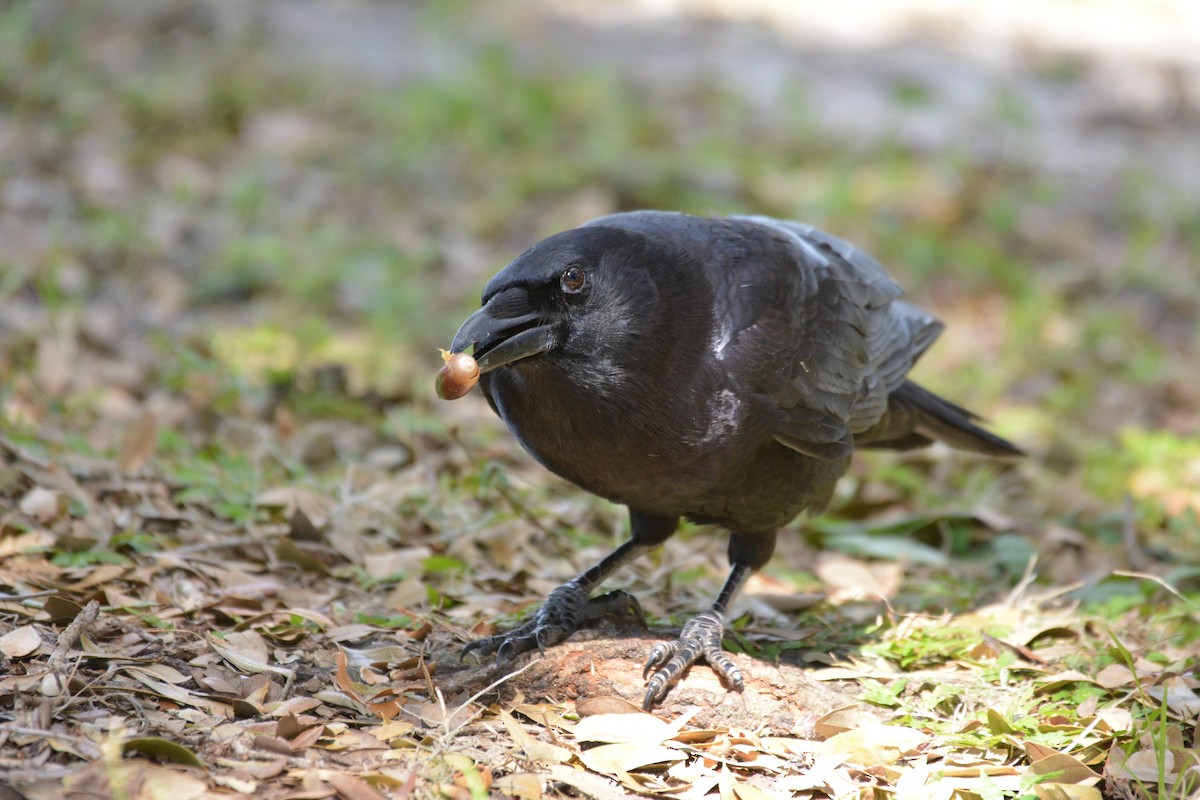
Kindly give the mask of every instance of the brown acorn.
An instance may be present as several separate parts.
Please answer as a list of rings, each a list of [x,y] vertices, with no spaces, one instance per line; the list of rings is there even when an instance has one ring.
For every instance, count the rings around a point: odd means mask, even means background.
[[[444,400],[454,400],[465,396],[478,382],[480,373],[478,365],[474,357],[466,353],[453,353],[440,349],[444,364],[436,375],[435,386],[437,396]]]

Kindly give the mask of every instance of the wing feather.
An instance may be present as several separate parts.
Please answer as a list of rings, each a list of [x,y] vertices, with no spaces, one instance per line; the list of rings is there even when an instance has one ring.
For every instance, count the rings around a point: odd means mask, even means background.
[[[760,216],[705,219],[667,212],[642,211],[610,215],[587,223],[636,230],[671,241],[688,263],[699,265],[713,280],[714,339],[709,345],[715,356],[736,380],[767,399],[773,408],[775,438],[787,446],[820,458],[848,458],[856,436],[878,424],[888,410],[888,396],[902,385],[915,360],[937,337],[942,327],[934,317],[900,300],[901,290],[875,258],[847,242],[806,224]]]
[[[821,457],[843,457],[853,447],[853,435],[875,426],[887,411],[889,395],[901,385],[917,357],[934,341],[942,327],[932,316],[898,299],[902,292],[875,259],[847,242],[803,224],[762,217],[741,218],[774,238],[776,247],[764,249],[767,262],[760,270],[743,263],[737,271],[757,272],[760,281],[775,290],[775,300],[758,309],[758,319],[739,318],[730,324],[734,332],[726,348],[741,374],[751,381],[768,374],[764,388],[779,406],[781,422],[775,438],[792,448]],[[756,309],[760,303],[730,306],[736,311]],[[791,269],[780,269],[780,257]]]

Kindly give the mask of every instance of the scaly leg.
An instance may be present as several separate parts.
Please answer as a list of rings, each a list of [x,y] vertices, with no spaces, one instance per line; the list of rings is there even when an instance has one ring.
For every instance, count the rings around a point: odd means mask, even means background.
[[[712,606],[686,623],[677,640],[656,644],[644,668],[644,678],[648,678],[643,707],[648,711],[665,697],[671,687],[688,667],[702,658],[733,689],[740,692],[744,687],[744,680],[740,670],[723,650],[722,639],[726,614],[730,604],[749,576],[766,564],[775,549],[776,532],[767,533],[747,534],[732,534],[729,547],[730,573],[718,597]]]

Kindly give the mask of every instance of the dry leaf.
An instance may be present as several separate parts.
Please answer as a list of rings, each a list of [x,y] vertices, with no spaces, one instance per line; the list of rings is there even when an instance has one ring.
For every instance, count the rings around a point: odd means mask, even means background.
[[[583,764],[593,771],[611,775],[617,775],[657,764],[670,763],[683,760],[688,756],[676,749],[660,745],[653,745],[635,741],[602,745],[582,751],[579,756]]]
[[[815,721],[814,726],[816,734],[824,739],[828,739],[838,734],[853,730],[876,721],[874,717],[863,710],[858,706],[846,706],[829,712]]]
[[[543,795],[542,787],[543,779],[538,775],[530,773],[516,773],[498,778],[495,783],[495,789],[505,796],[516,798],[520,800],[540,800]]]
[[[33,626],[27,625],[16,628],[0,637],[0,650],[9,658],[23,658],[36,652],[41,647],[41,638]]]
[[[540,764],[558,764],[568,762],[573,755],[572,751],[564,747],[541,741],[533,736],[507,711],[503,711],[499,716],[502,723],[514,741],[530,761]]]
[[[347,660],[345,651],[339,649],[337,656],[337,668],[334,678],[335,685],[356,704],[372,713],[377,714],[386,722],[400,713],[400,703],[396,700],[391,700],[375,702],[364,699],[361,695],[359,689],[349,676],[347,669]]]
[[[1101,776],[1077,759],[1071,756],[1060,753],[1056,753],[1045,758],[1033,762],[1029,767],[1029,771],[1037,775],[1052,775],[1055,782],[1060,783],[1080,783],[1090,785],[1098,782]]]
[[[1055,783],[1051,782],[1035,784],[1032,788],[1039,800],[1104,800],[1102,793],[1096,787],[1076,784]]]
[[[639,714],[644,712],[641,707],[623,698],[612,696],[603,696],[584,699],[576,702],[576,712],[581,718],[601,714]]]
[[[645,712],[640,712],[635,714],[598,714],[581,719],[576,725],[573,732],[576,739],[581,742],[660,744],[674,737],[680,728]]]
[[[21,513],[42,524],[48,523],[65,515],[68,507],[67,498],[63,493],[38,486],[34,486],[20,500],[17,507]]]
[[[1137,677],[1129,668],[1122,664],[1111,664],[1100,670],[1095,677],[1095,682],[1103,688],[1112,689],[1136,683]]]
[[[873,724],[835,735],[823,743],[822,752],[844,755],[849,762],[866,768],[893,764],[928,738],[926,734],[911,728],[879,724]]]
[[[1180,717],[1187,719],[1200,715],[1200,695],[1177,679],[1174,679],[1155,686],[1146,687],[1147,694],[1161,701],[1165,699],[1169,710]]]
[[[224,639],[209,635],[209,644],[214,650],[240,671],[252,674],[257,674],[267,672],[287,676],[292,675],[291,670],[269,664],[270,657],[267,644],[256,631],[236,631],[227,634]]]
[[[834,596],[842,600],[866,598],[888,598],[894,595],[900,585],[902,569],[898,563],[876,563],[863,561],[839,554],[828,553],[822,555],[817,566],[817,575],[823,582],[832,587]]]
[[[386,796],[374,789],[369,784],[357,777],[342,773],[331,772],[325,775],[325,780],[336,789],[339,795],[347,800],[387,800]]]
[[[273,488],[260,493],[255,499],[255,505],[281,509],[284,519],[290,519],[299,511],[311,525],[318,530],[326,527],[329,522],[329,509],[330,503],[325,497],[313,491],[297,487],[287,486]]]
[[[117,464],[121,472],[128,474],[139,472],[149,460],[157,447],[158,435],[158,420],[153,411],[143,410],[140,416],[136,419],[123,431],[117,451]]]
[[[628,800],[629,795],[617,787],[612,780],[583,770],[563,765],[555,765],[546,771],[552,781],[573,787],[583,795],[594,800]]]
[[[141,783],[140,789],[135,796],[137,800],[161,800],[166,797],[172,800],[197,800],[207,795],[207,787],[205,781],[181,770],[134,763]],[[119,792],[114,791],[114,796],[121,796]]]

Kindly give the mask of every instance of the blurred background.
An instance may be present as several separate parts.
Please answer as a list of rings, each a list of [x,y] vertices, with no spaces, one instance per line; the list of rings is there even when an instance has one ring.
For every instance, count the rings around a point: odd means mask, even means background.
[[[0,7],[0,419],[6,437],[63,458],[147,462],[168,476],[174,502],[199,505],[223,524],[255,518],[255,492],[276,482],[315,487],[337,508],[327,538],[346,557],[427,541],[425,572],[474,563],[461,538],[525,507],[608,537],[620,516],[557,484],[518,453],[477,394],[450,405],[431,396],[438,357],[491,274],[538,238],[612,211],[655,207],[699,214],[763,213],[811,222],[874,253],[918,304],[947,322],[947,332],[916,370],[920,381],[982,413],[1032,456],[1011,469],[940,453],[873,455],[845,481],[834,514],[954,553],[978,545],[1010,580],[1036,552],[1051,580],[1080,580],[1115,567],[1164,566],[1174,579],[1196,581],[1200,499],[1200,6],[1190,0],[1026,0],[982,5],[964,0],[845,0],[837,4],[775,0],[635,0],[425,3],[354,0],[4,0]],[[830,520],[808,527],[806,543],[875,549]],[[507,563],[493,541],[489,564]],[[520,501],[496,508],[496,491]]]

